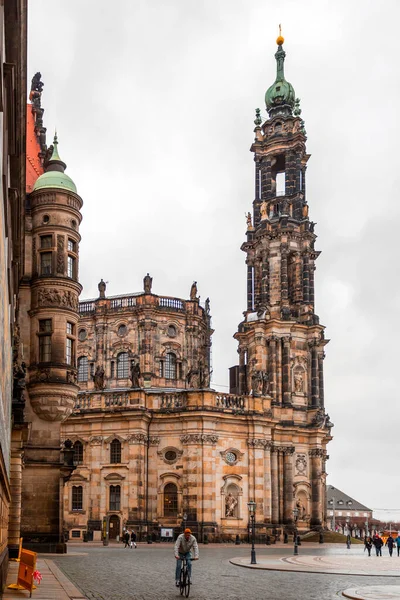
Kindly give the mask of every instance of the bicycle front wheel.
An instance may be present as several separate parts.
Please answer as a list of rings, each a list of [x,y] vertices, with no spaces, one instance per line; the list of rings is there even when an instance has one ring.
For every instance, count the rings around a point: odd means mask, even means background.
[[[183,596],[184,592],[185,594],[186,582],[186,573],[183,568],[181,571],[179,585],[180,583],[180,595]]]
[[[185,597],[188,598],[190,593],[190,588],[191,584],[189,575],[187,574],[186,580],[185,593]]]

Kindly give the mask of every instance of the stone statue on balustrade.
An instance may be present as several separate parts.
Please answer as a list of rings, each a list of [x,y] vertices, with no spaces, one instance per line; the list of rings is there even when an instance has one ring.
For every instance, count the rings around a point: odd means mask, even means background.
[[[95,373],[92,377],[94,382],[94,386],[96,390],[103,390],[105,386],[105,373],[104,369],[102,365],[97,365]]]
[[[198,282],[194,281],[191,287],[190,294],[190,299],[191,301],[199,299],[197,297],[197,283]]]
[[[99,298],[105,298],[106,284],[103,280],[102,278],[98,285],[99,294]]]
[[[258,396],[262,395],[263,389],[263,371],[254,371],[251,377],[251,391],[253,396]]]
[[[143,280],[144,292],[147,294],[151,294],[152,286],[152,277],[147,273]]]
[[[134,359],[131,363],[130,373],[130,377],[132,384],[131,388],[139,388],[140,386],[140,376],[141,374],[139,361]]]

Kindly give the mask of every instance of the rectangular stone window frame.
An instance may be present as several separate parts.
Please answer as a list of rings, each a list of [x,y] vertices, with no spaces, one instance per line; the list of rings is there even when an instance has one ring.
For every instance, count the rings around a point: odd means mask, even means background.
[[[52,266],[53,258],[53,253],[51,252],[46,251],[44,252],[40,252],[40,275],[43,276],[47,276],[52,274],[53,270],[53,264]]]
[[[38,353],[39,363],[46,363],[51,362],[52,348],[52,340],[53,326],[52,319],[40,319],[38,323]]]
[[[70,252],[76,253],[76,242],[73,240],[69,238],[68,237],[67,247],[67,251]]]
[[[71,494],[71,508],[72,512],[84,511],[83,510],[83,486],[81,485],[77,486],[73,485],[72,487]]]
[[[72,279],[76,279],[76,258],[70,254],[68,254],[67,259],[67,276]]]
[[[53,236],[50,234],[46,234],[48,235],[44,235],[40,236],[40,249],[47,249],[52,248],[54,247],[53,240]]]
[[[112,511],[120,511],[121,509],[121,486],[119,485],[110,485],[109,488],[109,510]]]
[[[71,366],[75,366],[75,336],[74,338],[75,330],[75,326],[72,322],[67,322],[66,327],[66,335],[67,333],[66,342],[66,364]]]

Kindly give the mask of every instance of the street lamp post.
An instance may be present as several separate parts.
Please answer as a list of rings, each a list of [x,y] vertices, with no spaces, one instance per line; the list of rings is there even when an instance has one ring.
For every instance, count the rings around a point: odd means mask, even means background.
[[[297,506],[293,509],[294,525],[294,555],[298,555],[298,544],[297,533],[297,529],[296,525],[299,513],[299,510]]]
[[[251,564],[257,564],[256,560],[255,543],[255,514],[256,504],[254,501],[250,501],[247,503],[248,507],[249,515],[251,524],[252,534],[251,560]]]

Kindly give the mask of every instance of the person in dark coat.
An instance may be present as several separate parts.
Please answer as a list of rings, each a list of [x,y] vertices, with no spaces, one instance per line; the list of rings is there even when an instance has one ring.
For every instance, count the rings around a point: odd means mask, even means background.
[[[389,546],[388,547],[389,555],[392,556],[394,544],[395,544],[394,540],[391,535],[390,535],[386,541],[385,545]]]
[[[373,536],[373,544],[375,547],[376,552],[376,556],[381,556],[382,558],[382,547],[384,543],[383,542],[382,538],[377,534]]]
[[[136,542],[137,536],[134,530],[132,530],[130,536],[130,547],[133,548],[131,547],[137,548],[137,546]]]
[[[130,535],[127,529],[124,534],[124,542],[125,544],[124,548],[129,547],[130,537]]]
[[[366,548],[368,552],[368,556],[371,556],[372,542],[371,537],[369,536],[365,538],[365,542],[364,543]]]

